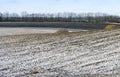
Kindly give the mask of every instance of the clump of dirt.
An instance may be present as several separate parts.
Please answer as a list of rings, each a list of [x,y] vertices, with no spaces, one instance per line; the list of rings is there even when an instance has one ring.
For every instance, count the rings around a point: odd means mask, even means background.
[[[31,69],[30,74],[36,74],[40,72],[33,70],[32,70]]]
[[[108,30],[110,30],[120,28],[118,25],[108,25],[103,29]]]
[[[61,29],[57,31],[56,32],[56,33],[60,34],[63,33],[61,34],[65,33],[63,34],[69,33],[69,30],[65,29]]]

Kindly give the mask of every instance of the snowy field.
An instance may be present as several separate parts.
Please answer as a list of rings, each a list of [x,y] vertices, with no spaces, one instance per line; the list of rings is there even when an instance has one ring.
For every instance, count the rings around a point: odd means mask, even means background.
[[[13,35],[27,34],[31,34],[38,33],[42,34],[49,33],[54,33],[59,30],[63,28],[46,28],[38,27],[39,28],[32,27],[34,28],[30,27],[29,28],[27,27],[23,27],[25,28],[21,27],[21,29],[19,26],[18,28],[8,27],[4,28],[6,27],[0,27],[0,36]],[[83,31],[87,31],[88,30],[74,29],[66,29],[70,31],[69,32]]]
[[[11,28],[13,27],[6,28],[2,27],[4,28],[0,27],[0,36],[13,35],[25,34],[38,33],[42,33],[40,34],[47,33],[53,33],[57,31],[57,29],[56,29],[50,28],[52,29],[46,28],[26,28],[28,27],[24,28]]]
[[[38,35],[39,31],[37,32],[35,28],[35,33],[38,32],[37,33],[38,34],[34,34],[34,29],[33,30],[29,29],[25,31],[23,31],[19,33],[19,29],[13,29],[13,31],[9,31],[9,28],[5,34],[3,28],[3,32],[1,29],[0,32],[0,77],[96,77],[112,77],[112,75],[120,77],[119,75],[120,71],[120,29],[113,30],[109,31],[91,31],[81,32],[62,34],[55,34],[57,33],[51,34],[39,34]],[[9,36],[4,36],[10,34],[16,34]],[[17,35],[18,34],[24,34],[22,35]]]

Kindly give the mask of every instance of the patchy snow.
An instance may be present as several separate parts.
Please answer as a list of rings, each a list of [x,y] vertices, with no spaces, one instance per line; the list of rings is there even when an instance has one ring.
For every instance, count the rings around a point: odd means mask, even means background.
[[[59,34],[33,34],[29,35],[9,36],[0,36],[0,77],[12,77],[16,76],[17,77],[23,76],[27,76],[34,77],[32,76],[39,77],[54,77],[58,76],[63,77],[65,76],[70,77],[78,76],[84,74],[105,74],[103,75],[110,74],[116,74],[120,73],[120,29],[115,29],[117,30],[105,31],[100,31],[81,33]],[[20,34],[19,33],[22,29],[22,27],[20,31],[16,28],[12,30],[15,30],[16,34]],[[31,32],[31,29],[27,29],[28,34],[32,32],[34,33],[34,28]],[[11,30],[9,31],[9,28],[8,31],[9,32],[11,32]],[[23,33],[25,32],[23,28]],[[1,33],[0,35],[5,35]],[[3,32],[4,34],[4,30],[3,28]],[[36,28],[35,31],[36,33]]]
[[[45,34],[46,33],[54,33],[61,29],[62,28],[45,28],[39,27],[41,28],[37,27],[39,28],[31,28],[33,27],[29,28],[28,27],[22,28],[23,27],[19,28],[9,27],[8,28],[2,27],[0,27],[0,36],[13,35],[27,34],[31,34],[32,32],[32,34],[37,33]],[[71,32],[82,31],[86,31],[88,30],[76,29],[68,29],[70,33]]]
[[[56,29],[52,29],[51,27],[51,29],[45,28],[0,28],[0,36],[8,35],[12,35],[25,34],[38,33],[53,33],[57,31]]]

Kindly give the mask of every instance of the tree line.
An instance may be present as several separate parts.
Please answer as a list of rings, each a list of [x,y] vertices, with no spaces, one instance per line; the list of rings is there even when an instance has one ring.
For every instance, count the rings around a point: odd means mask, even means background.
[[[82,13],[78,14],[76,13],[53,13],[55,14],[51,13],[46,13],[48,14],[40,13],[32,13],[22,12],[21,14],[13,13],[6,12],[4,13],[0,13],[0,22],[79,22],[94,23],[101,23],[114,22],[118,22],[119,24],[120,20],[120,17],[116,15],[110,15],[102,13]]]

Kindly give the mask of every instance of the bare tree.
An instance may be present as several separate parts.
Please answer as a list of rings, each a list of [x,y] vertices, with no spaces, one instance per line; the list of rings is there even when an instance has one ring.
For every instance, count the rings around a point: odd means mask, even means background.
[[[70,12],[72,13],[65,13],[67,12],[61,13],[54,13],[56,14],[50,13],[45,14],[43,13],[32,13],[30,14],[25,11],[20,14],[22,15],[20,15],[16,13],[10,13],[12,14],[8,13],[10,12],[0,13],[0,22],[4,21],[5,22],[9,21],[14,22],[78,22],[93,23],[99,23],[114,22],[120,22],[120,17],[118,16],[113,15],[109,15],[102,13],[82,13],[78,14],[74,13]]]

